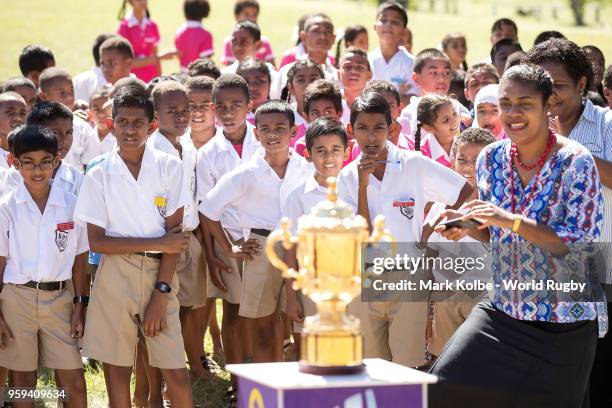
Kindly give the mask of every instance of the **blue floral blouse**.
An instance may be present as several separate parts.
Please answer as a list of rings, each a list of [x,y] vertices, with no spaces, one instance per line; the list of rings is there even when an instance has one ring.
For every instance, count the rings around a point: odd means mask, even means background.
[[[566,256],[554,256],[509,230],[494,226],[490,227],[490,238],[494,253],[492,261],[493,285],[492,302],[498,309],[519,320],[566,323],[598,319],[599,337],[605,335],[608,325],[605,298],[596,273],[588,262],[589,255],[588,248],[595,239],[600,236],[603,223],[603,203],[600,180],[593,158],[587,149],[577,142],[567,139],[567,144],[550,156],[542,168],[535,184],[535,175],[524,189],[516,169],[510,159],[511,140],[506,139],[487,146],[479,155],[476,166],[478,187],[481,200],[493,203],[506,211],[512,211],[511,196],[511,171],[514,172],[514,192],[516,212],[552,228],[571,250]],[[567,282],[572,281],[586,283],[585,290],[567,293],[554,287],[539,287],[528,283],[549,282]],[[528,284],[522,287],[512,287],[508,282]]]

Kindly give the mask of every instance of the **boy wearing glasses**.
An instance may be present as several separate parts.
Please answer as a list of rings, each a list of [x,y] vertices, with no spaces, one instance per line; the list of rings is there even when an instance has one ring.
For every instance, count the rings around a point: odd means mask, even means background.
[[[12,136],[13,162],[23,181],[0,200],[0,277],[2,284],[0,291],[0,366],[13,370],[13,387],[36,387],[38,368],[46,367],[54,370],[58,387],[65,389],[70,397],[70,406],[87,407],[86,388],[77,339],[83,335],[85,311],[88,302],[89,284],[85,272],[88,244],[85,227],[74,222],[73,216],[77,197],[50,181],[58,162],[58,140],[50,129],[39,126],[28,125],[15,130]],[[74,298],[66,285],[70,279],[74,286]]]
[[[64,159],[70,150],[73,142],[73,114],[68,107],[58,102],[41,102],[34,105],[26,120],[27,125],[36,125],[44,127],[50,130],[56,136],[58,148],[56,158],[58,165],[53,170],[50,180],[60,190],[65,191],[77,196],[83,179],[82,173],[76,168],[66,163]],[[8,174],[5,186],[6,191],[17,188],[23,181],[20,170],[11,169]],[[9,149],[13,152],[13,140],[14,134],[8,138]]]

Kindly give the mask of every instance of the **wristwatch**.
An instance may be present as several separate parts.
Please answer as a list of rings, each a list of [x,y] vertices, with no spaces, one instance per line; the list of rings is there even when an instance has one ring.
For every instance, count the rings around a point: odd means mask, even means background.
[[[171,288],[170,285],[165,282],[163,282],[159,281],[161,282],[156,282],[155,286],[153,287],[157,290],[163,293],[169,293],[171,292]]]
[[[75,296],[73,299],[73,304],[76,304],[81,303],[85,305],[83,306],[87,306],[89,302],[89,296]]]

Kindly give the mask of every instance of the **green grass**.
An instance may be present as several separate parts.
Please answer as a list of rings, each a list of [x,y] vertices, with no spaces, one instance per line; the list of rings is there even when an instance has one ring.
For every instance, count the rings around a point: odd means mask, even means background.
[[[25,44],[39,43],[50,47],[55,53],[58,65],[76,74],[93,66],[90,48],[94,37],[101,32],[115,31],[118,24],[116,17],[120,0],[23,0],[10,2],[6,0],[1,3],[0,24],[2,28],[0,62],[0,81],[19,74],[17,59],[20,51]],[[525,48],[529,48],[538,32],[553,29],[560,30],[579,45],[596,44],[612,60],[612,26],[594,26],[592,9],[587,9],[587,21],[592,25],[584,28],[573,27],[571,13],[563,0],[558,22],[552,19],[551,7],[557,0],[544,0],[536,3],[531,0],[515,0],[503,3],[493,0],[469,0],[459,3],[459,14],[446,14],[441,11],[443,2],[438,1],[440,11],[433,13],[429,12],[429,1],[416,2],[420,11],[411,11],[409,24],[414,34],[414,51],[438,45],[445,33],[457,30],[466,34],[469,48],[468,62],[479,62],[489,53],[489,29],[494,19],[503,16],[511,17],[518,22],[520,40]],[[371,0],[359,1],[336,0],[261,0],[262,10],[259,22],[263,32],[269,38],[278,57],[292,45],[291,28],[302,14],[319,10],[324,11],[330,15],[338,28],[358,23],[370,28],[371,47],[376,46],[376,38],[372,28],[375,17],[375,2]],[[149,0],[152,17],[159,25],[162,37],[162,48],[172,47],[174,32],[184,22],[179,0]],[[218,58],[222,50],[223,41],[233,26],[232,0],[211,0],[212,12],[204,24],[213,34]],[[518,17],[515,12],[518,6],[528,7],[542,5],[542,21],[531,18]],[[177,61],[164,62],[164,72],[172,72],[178,69]],[[612,15],[612,6],[608,1],[608,6],[600,12],[603,17]],[[493,4],[497,4],[495,15]]]

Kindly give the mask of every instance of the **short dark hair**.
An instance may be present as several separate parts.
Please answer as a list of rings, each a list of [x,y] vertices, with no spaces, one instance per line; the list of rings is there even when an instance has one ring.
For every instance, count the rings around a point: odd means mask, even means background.
[[[117,117],[120,109],[125,108],[139,108],[143,110],[150,123],[154,118],[154,107],[152,102],[148,95],[145,92],[133,87],[123,87],[116,92],[113,98],[112,114],[113,118]]]
[[[371,67],[369,62],[368,55],[367,51],[357,47],[353,46],[352,46],[345,50],[345,51],[339,60],[339,63],[349,56],[351,55],[363,57],[365,61],[369,70],[371,71]]]
[[[198,76],[196,77],[192,77],[188,79],[185,85],[188,90],[195,90],[212,91],[213,87],[215,81],[211,78],[207,76]]]
[[[400,3],[396,1],[387,1],[379,5],[377,11],[376,18],[378,19],[385,11],[389,10],[393,10],[400,14],[402,18],[404,27],[408,26],[408,17],[407,12],[404,6]]]
[[[307,33],[311,26],[315,24],[314,20],[317,19],[322,19],[323,21],[324,22],[329,24],[333,26],[333,22],[330,17],[326,14],[321,12],[319,12],[309,15],[304,24],[304,28],[303,31]]]
[[[208,0],[185,0],[183,6],[184,15],[187,20],[196,21],[200,21],[209,16],[210,10],[210,5]]]
[[[328,135],[338,135],[340,138],[345,149],[348,144],[348,135],[342,123],[335,119],[322,116],[313,121],[309,126],[305,134],[306,149],[310,152],[312,151],[312,147],[316,139],[321,136]]]
[[[221,72],[215,63],[211,60],[207,58],[200,58],[193,61],[189,64],[187,69],[188,75],[192,77],[201,76],[207,76],[212,78],[216,80],[221,76]]]
[[[259,14],[260,10],[260,6],[258,1],[256,0],[240,0],[235,3],[234,8],[234,14],[236,18],[243,10],[247,8],[251,8],[251,7],[256,9],[258,14]]]
[[[104,98],[108,99],[110,96],[110,92],[112,88],[112,86],[111,85],[107,83],[95,89],[93,93],[91,95],[89,99],[90,101],[94,99],[103,97]]]
[[[516,65],[518,65],[522,62],[526,55],[526,53],[522,51],[515,51],[515,52],[509,55],[506,61],[506,64],[504,68],[504,71]]]
[[[605,59],[605,56],[601,49],[594,45],[585,45],[587,46],[583,46],[580,48],[586,52],[592,52],[598,54],[603,58],[601,59]]]
[[[546,63],[555,63],[561,65],[576,84],[582,77],[586,77],[586,85],[584,91],[584,96],[592,86],[594,76],[592,65],[590,60],[583,49],[573,42],[565,39],[552,38],[533,47],[524,59],[528,62],[539,65]]]
[[[0,105],[5,102],[9,101],[13,101],[18,100],[16,101],[22,102],[27,105],[26,101],[24,99],[19,93],[12,91],[7,91],[9,92],[0,93]]]
[[[518,36],[518,28],[515,22],[512,20],[508,18],[500,18],[494,22],[491,29],[491,33],[493,33],[502,29],[502,25],[507,25],[512,26],[514,30],[517,34]]]
[[[100,65],[100,50],[101,46],[104,42],[110,38],[117,37],[117,34],[109,33],[105,33],[98,35],[95,39],[92,48],[92,52],[96,67]]]
[[[254,42],[261,41],[261,33],[260,29],[256,23],[252,21],[248,20],[244,20],[237,23],[232,32],[233,33],[243,30],[249,33],[252,38]]]
[[[532,63],[526,62],[515,66],[504,72],[504,73],[500,81],[500,86],[505,82],[509,81],[514,82],[520,82],[529,86],[540,93],[544,102],[548,100],[553,93],[553,80],[549,73],[541,67]]]
[[[176,81],[162,81],[155,86],[151,92],[151,97],[155,110],[158,110],[160,104],[165,96],[175,93],[179,93],[184,94],[187,98],[187,90],[185,86]]]
[[[24,77],[16,77],[6,80],[0,89],[0,93],[6,93],[4,92],[14,91],[18,88],[23,87],[27,87],[32,89],[36,92],[36,87],[33,82],[29,79]]]
[[[268,82],[271,84],[272,80],[271,79],[271,75],[270,70],[265,62],[258,59],[249,57],[242,61],[238,66],[236,70],[236,74],[244,78],[245,71],[250,71],[254,70],[264,75],[268,78]]]
[[[28,45],[22,49],[19,59],[19,64],[20,70],[23,76],[26,76],[32,72],[36,71],[40,72],[50,66],[55,64],[54,56],[50,49],[46,47],[38,45]]]
[[[73,120],[73,113],[68,107],[61,103],[48,101],[36,103],[33,107],[27,117],[26,122],[29,125],[35,125],[46,126],[51,122],[57,119],[62,119]]]
[[[447,62],[450,68],[450,60],[448,56],[443,52],[437,49],[433,48],[429,48],[423,50],[418,53],[415,59],[414,72],[420,74],[428,61],[431,60],[443,60]]]
[[[490,52],[490,57],[492,62],[496,61],[495,60],[496,55],[502,48],[511,46],[517,48],[517,51],[523,51],[523,50],[519,42],[513,39],[508,38],[504,38],[504,39],[499,40],[492,48]]]
[[[53,83],[58,80],[63,80],[72,81],[71,75],[65,70],[61,68],[55,67],[51,67],[44,70],[41,74],[39,78],[39,87],[43,92]]]
[[[483,146],[483,147],[492,143],[496,141],[495,137],[489,130],[481,128],[473,128],[473,127],[465,130],[455,137],[451,149],[451,156],[453,159],[456,155],[456,152],[459,147],[460,146],[468,144]]]
[[[313,102],[321,100],[327,100],[333,103],[336,112],[342,113],[343,110],[342,105],[342,94],[336,85],[329,81],[324,79],[320,79],[315,81],[307,86],[304,92],[304,110],[307,115],[309,114],[310,107]]]
[[[118,80],[114,83],[110,91],[109,96],[112,99],[116,93],[121,89],[126,88],[130,88],[134,92],[140,92],[147,93],[147,85],[141,80],[137,78],[129,76],[130,77],[125,77]]]
[[[372,80],[367,84],[362,93],[363,94],[370,92],[375,92],[381,94],[381,97],[385,93],[391,94],[395,99],[398,105],[401,103],[401,98],[399,92],[395,86],[391,83],[387,81],[381,80]]]
[[[607,107],[606,101],[604,99],[598,92],[589,91],[588,93],[587,91],[586,97],[593,105],[601,107]]]
[[[293,64],[291,66],[287,72],[287,80],[285,85],[281,92],[280,100],[290,101],[291,97],[289,90],[289,86],[292,82],[294,77],[299,70],[307,68],[314,68],[320,75],[321,80],[326,77],[320,65],[316,63],[309,58],[299,59]]]
[[[257,127],[259,120],[260,116],[266,114],[277,113],[285,115],[288,120],[291,128],[295,125],[295,115],[291,105],[284,101],[278,100],[269,100],[264,103],[258,107],[255,113],[255,123]]]
[[[550,30],[548,31],[544,31],[538,34],[535,39],[534,42],[534,46],[546,41],[551,38],[567,38],[561,32],[554,30]]]
[[[36,151],[43,151],[56,157],[58,149],[58,143],[57,136],[49,129],[43,126],[31,124],[21,126],[10,133],[9,137],[11,140],[11,152],[17,159],[24,154]]]
[[[478,72],[483,72],[492,77],[496,79],[496,83],[499,83],[499,78],[500,80],[499,74],[495,66],[489,63],[476,63],[469,68],[466,73],[464,85],[466,86],[472,77]]]
[[[214,102],[219,92],[225,89],[237,89],[241,90],[244,96],[246,101],[250,101],[250,94],[247,82],[240,76],[236,74],[227,74],[223,75],[216,80],[213,88],[213,92],[212,97]]]
[[[609,89],[612,89],[612,64],[610,65],[609,65],[605,71],[604,76],[602,83],[603,86]]]
[[[129,41],[122,37],[118,36],[112,36],[104,41],[99,48],[99,52],[108,50],[112,50],[116,51],[121,54],[125,58],[134,58],[134,53],[133,48]]]
[[[173,75],[161,75],[159,76],[154,78],[146,85],[146,89],[148,94],[151,95],[153,90],[159,83],[168,81],[171,82],[179,82],[177,78]]]
[[[376,113],[383,114],[388,125],[390,126],[393,120],[391,116],[390,107],[384,97],[378,93],[370,92],[359,96],[353,103],[351,107],[350,120],[351,126],[354,126],[358,116],[361,113]]]

